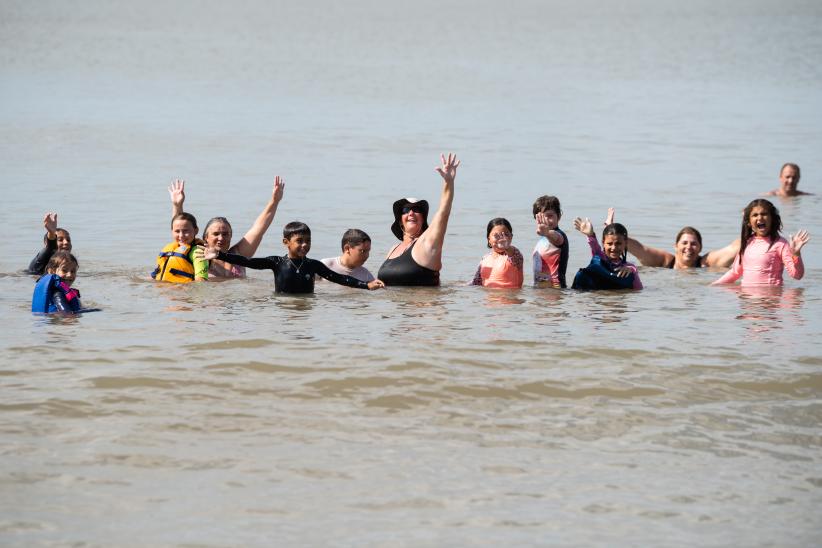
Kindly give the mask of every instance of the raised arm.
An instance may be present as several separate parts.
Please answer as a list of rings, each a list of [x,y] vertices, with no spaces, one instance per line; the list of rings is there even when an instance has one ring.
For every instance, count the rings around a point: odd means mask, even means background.
[[[183,208],[185,197],[184,188],[185,180],[175,179],[171,183],[168,189],[172,205],[172,218],[184,211]]]
[[[562,246],[564,242],[564,238],[561,233],[554,229],[551,229],[547,223],[545,214],[541,212],[536,214],[535,218],[537,226],[536,229],[537,234],[544,236],[555,246],[558,247]]]
[[[800,230],[797,234],[789,236],[789,245],[784,247],[782,259],[788,274],[793,278],[799,280],[804,276],[804,266],[800,252],[802,247],[809,241],[810,237],[809,233],[805,230]]]
[[[57,226],[57,213],[50,212],[45,214],[43,221],[44,228],[46,231],[46,244],[31,261],[27,270],[28,274],[43,274],[47,264],[57,249],[57,236],[56,232]]]
[[[734,259],[738,253],[740,248],[740,239],[738,238],[725,247],[711,251],[703,257],[703,266],[710,267],[717,267],[726,268],[733,264]]]
[[[417,263],[424,267],[434,270],[441,270],[442,248],[454,197],[454,183],[456,172],[460,162],[453,153],[449,153],[447,158],[441,154],[441,165],[435,168],[443,180],[443,186],[439,208],[430,220],[428,228],[419,238],[412,252],[412,256]]]
[[[264,235],[270,226],[275,216],[279,204],[283,196],[285,185],[285,181],[278,176],[275,176],[271,198],[252,226],[235,246],[236,252],[241,255],[252,256],[256,253]]]

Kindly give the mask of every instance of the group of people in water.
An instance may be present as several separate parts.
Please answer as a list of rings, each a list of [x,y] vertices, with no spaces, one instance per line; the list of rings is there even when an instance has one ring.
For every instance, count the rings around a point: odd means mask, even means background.
[[[319,260],[307,258],[311,247],[311,230],[304,222],[288,222],[283,229],[284,256],[253,257],[271,224],[285,190],[285,181],[275,176],[271,199],[241,240],[232,245],[233,228],[225,217],[215,217],[207,222],[200,238],[196,217],[184,211],[185,181],[174,180],[169,187],[172,210],[172,241],[160,251],[151,277],[158,281],[177,283],[245,277],[247,268],[273,271],[275,291],[282,293],[313,293],[316,277],[351,287],[372,290],[390,286],[439,286],[442,263],[442,251],[454,197],[454,182],[460,162],[454,154],[442,155],[436,170],[444,181],[438,209],[430,216],[428,201],[414,198],[401,198],[393,203],[394,221],[390,229],[400,242],[390,249],[375,278],[364,266],[371,251],[371,238],[361,229],[349,229],[342,236],[340,256]],[[728,284],[742,278],[742,285],[782,285],[782,269],[798,280],[805,274],[800,251],[810,238],[804,229],[786,239],[780,235],[782,224],[778,209],[766,198],[752,200],[743,211],[740,238],[725,247],[702,255],[702,237],[694,227],[684,227],[676,236],[673,253],[645,245],[630,237],[625,226],[614,221],[614,209],[609,210],[599,241],[590,219],[576,217],[572,226],[586,237],[592,256],[590,263],[576,273],[570,286],[576,290],[643,288],[636,266],[626,259],[629,252],[644,266],[672,268],[731,267],[715,284]],[[36,313],[84,313],[78,290],[72,287],[80,264],[72,253],[70,232],[57,226],[57,214],[49,212],[44,216],[44,247],[30,263],[28,273],[41,276],[36,283],[31,308]],[[566,276],[569,253],[568,235],[559,227],[563,212],[558,197],[545,195],[535,199],[532,210],[539,238],[532,254],[534,286],[559,289],[568,287]],[[490,250],[481,260],[470,284],[496,288],[521,288],[524,282],[524,256],[512,243],[513,231],[509,220],[498,216],[487,223],[487,245]],[[766,194],[784,198],[807,194],[797,189],[801,171],[796,164],[785,164],[780,171],[780,187]]]

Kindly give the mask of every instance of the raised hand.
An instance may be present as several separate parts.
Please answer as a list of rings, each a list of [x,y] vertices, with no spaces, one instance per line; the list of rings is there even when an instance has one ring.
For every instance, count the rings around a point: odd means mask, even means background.
[[[588,236],[594,236],[594,231],[590,219],[577,217],[574,220],[573,224],[575,229],[579,231]]]
[[[789,242],[790,240],[790,248],[793,255],[799,255],[802,247],[809,241],[810,237],[809,233],[805,230],[800,230],[794,235],[790,235]]]
[[[57,219],[57,213],[53,212],[48,212],[44,217],[43,221],[44,227],[48,235],[49,239],[56,239]]]
[[[178,179],[173,180],[168,189],[172,204],[173,207],[182,211],[185,198],[184,188],[185,186],[185,181]]]
[[[203,259],[208,260],[216,259],[219,253],[219,248],[215,247],[206,247],[203,252]]]
[[[535,218],[536,222],[536,234],[543,236],[547,236],[551,229],[547,224],[546,217],[543,212],[537,213]]]
[[[608,209],[608,210],[604,224],[604,226],[608,226],[614,222],[615,209],[613,207],[609,208]]]
[[[435,169],[442,177],[447,184],[453,184],[456,174],[457,167],[461,164],[454,153],[449,153],[447,158],[441,153],[441,165],[436,167]]]
[[[278,176],[275,176],[275,178],[272,193],[272,201],[277,205],[282,199],[285,187],[285,181]]]

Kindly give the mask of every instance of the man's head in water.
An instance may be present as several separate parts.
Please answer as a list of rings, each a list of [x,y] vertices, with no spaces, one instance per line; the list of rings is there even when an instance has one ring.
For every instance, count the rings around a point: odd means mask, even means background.
[[[791,196],[797,195],[799,193],[797,189],[800,178],[800,169],[797,164],[789,163],[785,163],[780,172],[780,195]]]

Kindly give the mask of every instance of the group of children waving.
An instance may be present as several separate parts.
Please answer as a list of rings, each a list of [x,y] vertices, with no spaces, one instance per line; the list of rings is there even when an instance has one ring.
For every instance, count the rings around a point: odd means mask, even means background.
[[[232,228],[227,219],[219,216],[210,220],[199,239],[196,217],[183,211],[185,182],[176,179],[169,188],[173,215],[171,223],[172,241],[160,251],[151,277],[157,281],[183,283],[219,278],[243,278],[246,268],[273,270],[276,291],[283,293],[313,293],[316,276],[335,283],[362,289],[378,289],[386,286],[363,266],[370,254],[371,239],[363,230],[348,229],[342,237],[340,256],[319,261],[306,257],[311,247],[311,230],[305,223],[295,221],[285,225],[283,232],[284,256],[253,257],[273,219],[286,184],[276,176],[271,198],[251,228],[236,245],[231,246]],[[710,254],[700,257],[701,237],[696,229],[685,227],[677,236],[677,248],[681,247],[684,266],[732,266],[715,284],[732,283],[741,278],[743,285],[782,285],[782,270],[797,280],[805,274],[800,250],[810,239],[805,229],[787,239],[781,236],[782,222],[777,208],[769,200],[760,198],[749,202],[742,215],[740,239],[729,247],[732,251],[727,262],[705,260]],[[669,254],[643,246],[629,237],[626,227],[613,221],[614,211],[610,210],[599,240],[589,219],[575,218],[572,226],[587,238],[592,257],[590,263],[576,273],[570,287],[582,290],[613,289],[643,289],[636,266],[626,259],[629,251],[638,256],[644,265],[675,267],[675,261],[658,259]],[[31,262],[27,273],[39,275],[32,299],[32,311],[38,313],[76,313],[89,311],[81,306],[79,291],[72,287],[79,267],[68,231],[57,227],[57,213],[47,213],[44,218],[45,246]],[[532,210],[539,238],[532,254],[535,287],[565,288],[569,249],[568,237],[559,226],[562,214],[559,198],[545,195],[535,200]],[[509,220],[498,216],[487,223],[487,244],[490,250],[480,261],[471,284],[494,288],[521,288],[524,281],[524,257],[512,243],[513,231]]]

